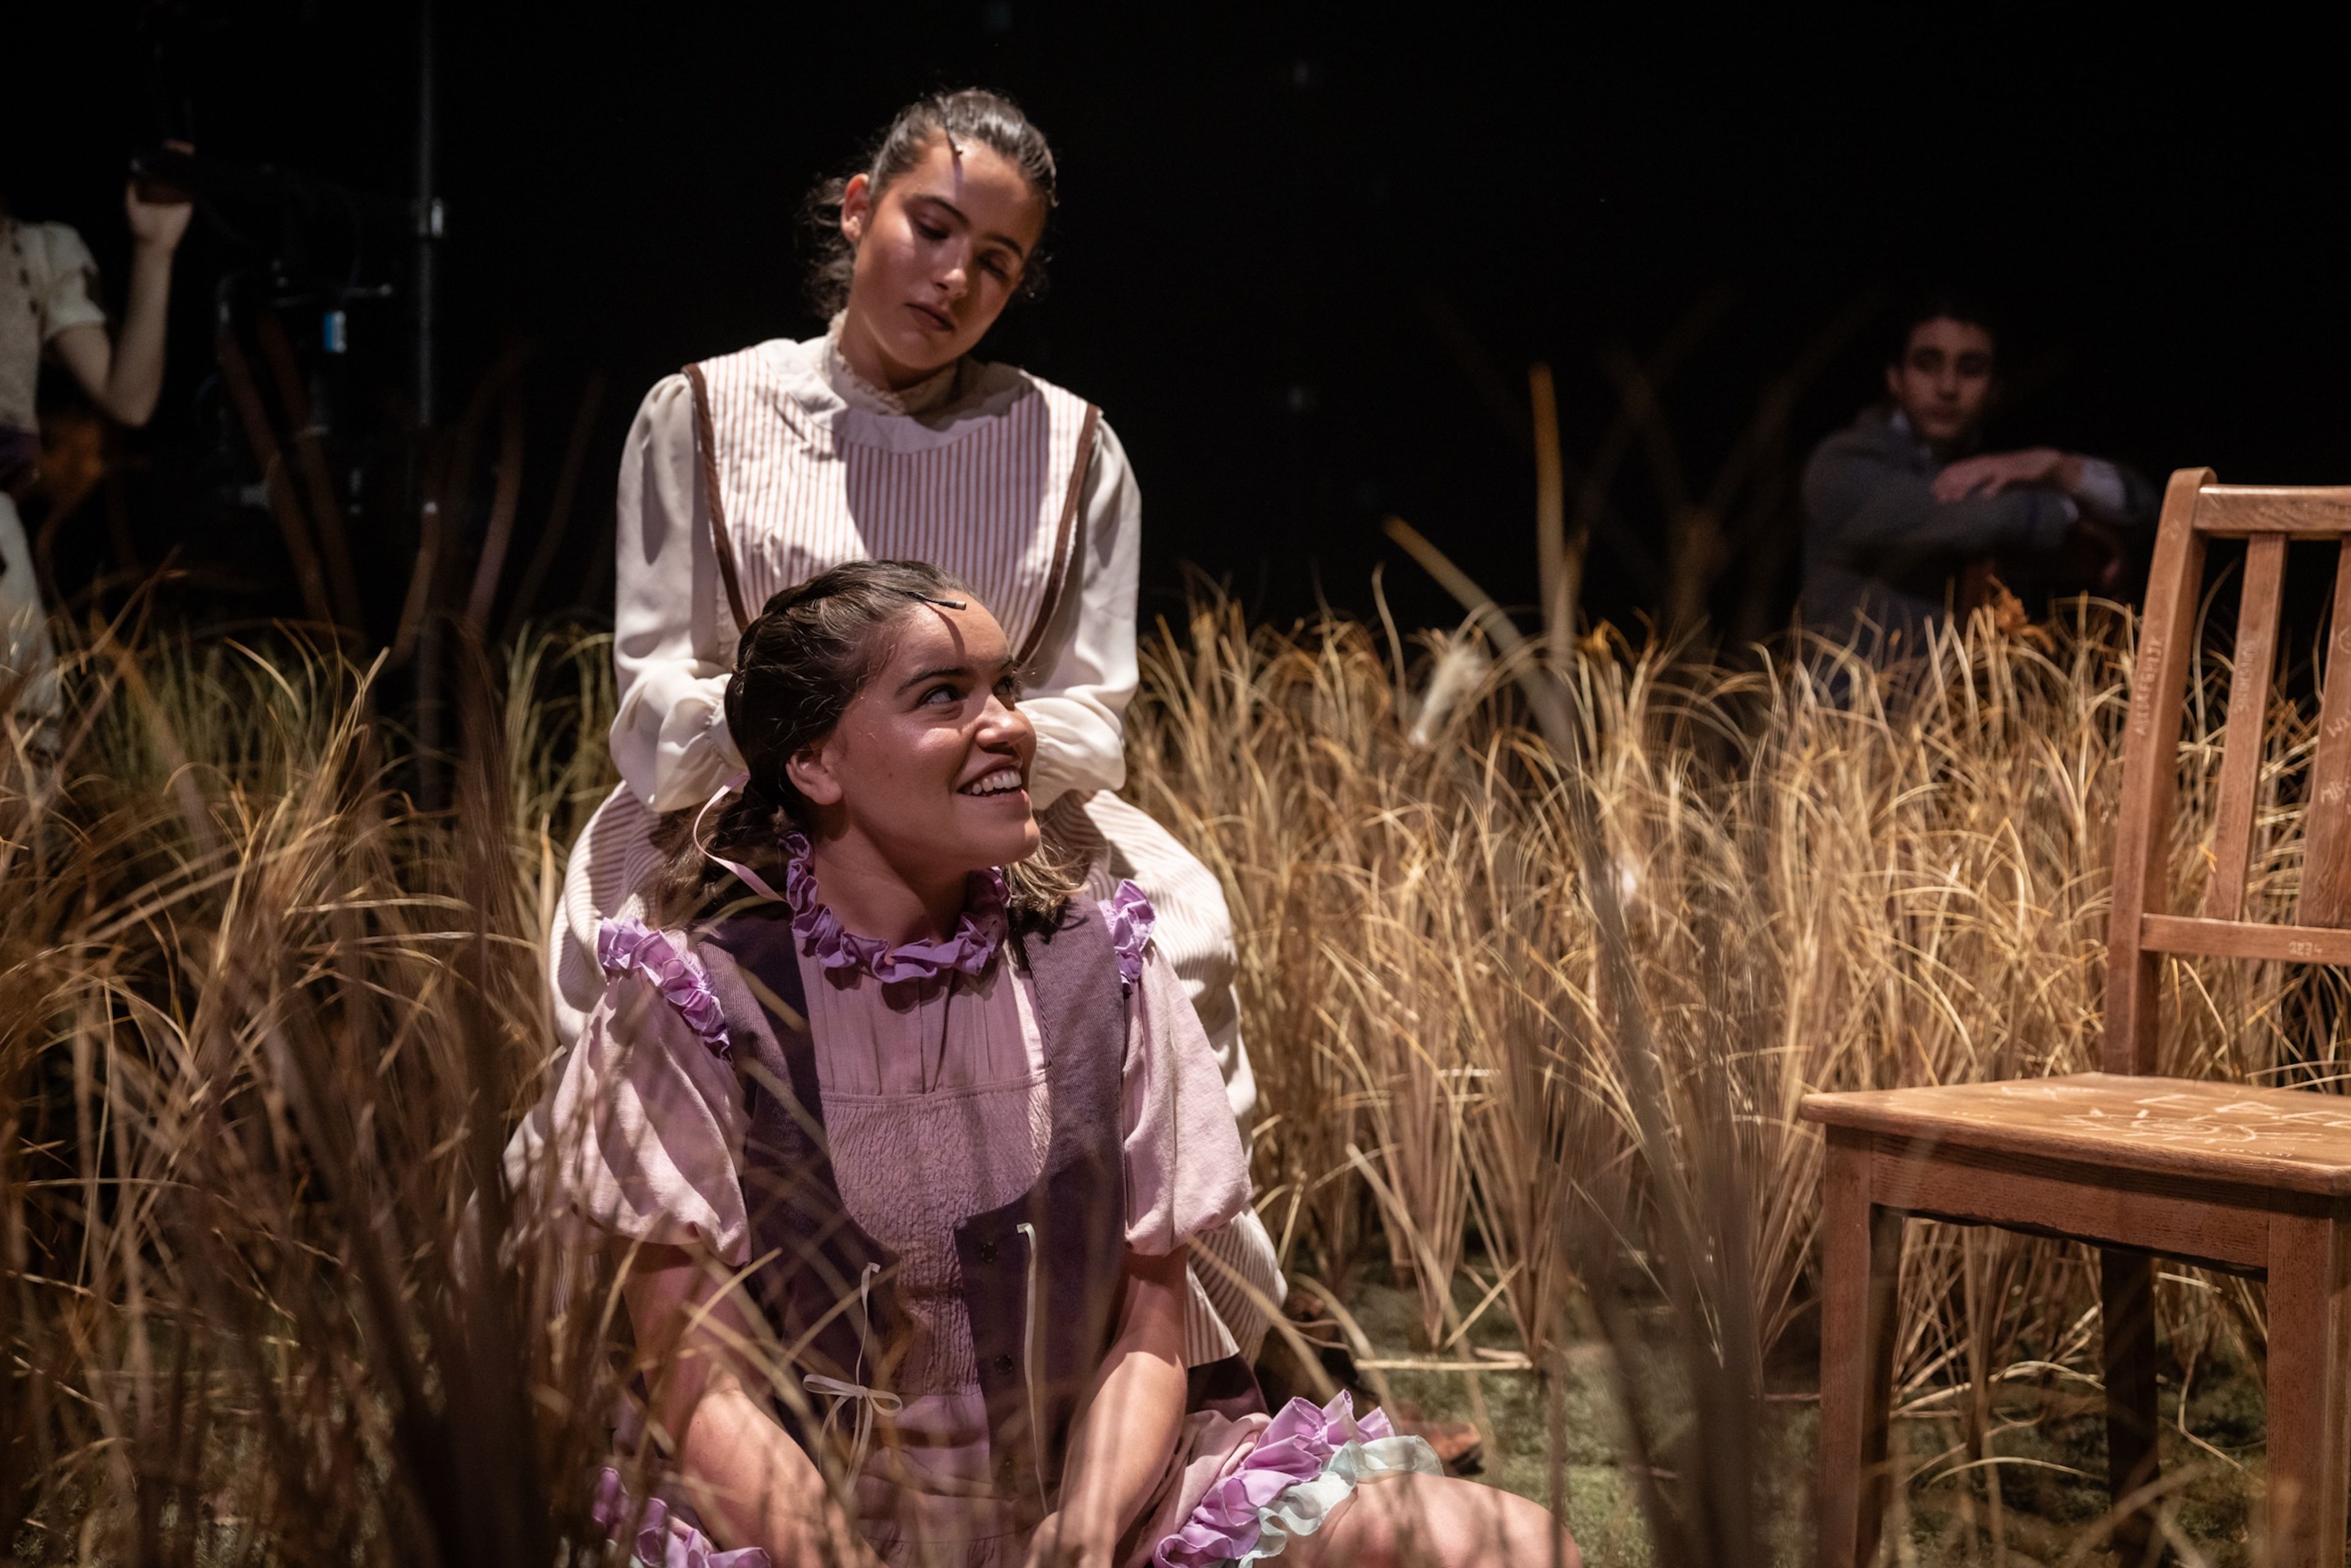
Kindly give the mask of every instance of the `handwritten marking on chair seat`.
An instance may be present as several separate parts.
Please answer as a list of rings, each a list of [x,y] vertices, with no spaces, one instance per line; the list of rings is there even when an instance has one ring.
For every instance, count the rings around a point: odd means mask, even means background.
[[[2071,1137],[2111,1147],[2119,1145],[2240,1155],[2351,1167],[2351,1098],[2318,1092],[2252,1088],[2239,1084],[2199,1084],[2087,1074],[2070,1077],[1887,1091],[1856,1097],[1888,1113],[2061,1140]]]

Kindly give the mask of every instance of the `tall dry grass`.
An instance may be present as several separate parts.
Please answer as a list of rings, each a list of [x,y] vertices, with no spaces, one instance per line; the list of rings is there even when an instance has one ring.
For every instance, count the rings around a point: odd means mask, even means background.
[[[1819,1143],[1793,1115],[1807,1090],[2066,1071],[2090,1062],[2097,1030],[2108,847],[2132,629],[2124,612],[2085,604],[2042,647],[1977,623],[1894,675],[1814,649],[1727,670],[1595,634],[1558,660],[1552,733],[1527,708],[1528,649],[1495,657],[1473,632],[1401,639],[1344,622],[1275,632],[1212,603],[1152,643],[1132,728],[1135,795],[1200,851],[1228,887],[1240,938],[1246,1027],[1268,1113],[1256,1134],[1260,1204],[1291,1268],[1339,1297],[1382,1259],[1416,1299],[1419,1355],[1524,1375],[1470,1340],[1499,1318],[1554,1394],[1568,1342],[1600,1333],[1618,1347],[1631,1472],[1649,1501],[1661,1561],[1753,1560],[1797,1495],[1768,1496],[1756,1423],[1809,1334]],[[402,740],[373,720],[367,672],[287,638],[129,646],[101,636],[80,654],[60,769],[12,768],[0,787],[0,1103],[10,1121],[0,1148],[0,1525],[21,1561],[514,1563],[592,1555],[586,1491],[631,1364],[599,1263],[507,1222],[495,1157],[549,1053],[538,954],[569,833],[604,785],[605,648],[538,641],[466,678],[455,808],[425,813],[391,785]],[[1905,1277],[1900,1378],[1907,1411],[1932,1430],[1922,1481],[2002,1457],[2018,1380],[2053,1364],[2086,1375],[2096,1328],[2082,1258],[2054,1243],[1918,1225]],[[2333,1000],[2274,966],[2179,969],[2168,1066],[2197,1076],[2325,1077],[2340,1052]],[[2282,914],[2294,894],[2308,724],[2288,714],[2266,770],[2252,907]],[[2199,706],[2182,755],[2181,893],[2199,880],[2219,718]],[[2257,1298],[2200,1282],[2166,1296],[2175,1334],[2261,1342]]]
[[[0,1250],[8,1276],[0,1301],[0,1536],[19,1561],[516,1563],[581,1554],[593,1435],[578,1413],[609,1405],[616,1371],[591,1320],[553,1310],[586,1261],[501,1244],[507,1229],[495,1162],[548,1033],[536,944],[551,860],[602,768],[595,716],[610,709],[608,659],[597,643],[527,643],[496,677],[478,667],[469,684],[460,804],[428,816],[388,785],[389,739],[373,722],[368,673],[287,637],[129,649],[102,636],[76,661],[63,760],[7,769],[0,848]]]
[[[1466,1359],[1457,1284],[1509,1320],[1539,1370],[1578,1327],[1574,1310],[1646,1293],[1672,1308],[1690,1396],[1711,1396],[1803,1348],[1810,1325],[1821,1144],[1794,1116],[1806,1092],[2063,1072],[2095,1066],[2104,979],[2103,928],[2134,626],[2125,611],[2085,602],[2035,639],[2011,639],[1984,618],[1885,672],[1819,646],[1795,648],[1733,671],[1595,633],[1558,669],[1569,739],[1548,742],[1526,704],[1534,648],[1491,660],[1474,632],[1425,635],[1413,653],[1365,626],[1332,622],[1284,635],[1211,604],[1154,644],[1132,729],[1138,796],[1216,866],[1235,908],[1249,1046],[1271,1114],[1258,1133],[1260,1202],[1293,1270],[1343,1282],[1365,1258],[1369,1228],[1417,1292],[1425,1346]],[[2079,1249],[2023,1236],[1915,1224],[1902,1291],[1899,1381],[1906,1409],[1949,1439],[1918,1471],[1928,1479],[2001,1462],[2003,1391],[2055,1365],[2078,1383],[2095,1374],[2095,1279]],[[2176,967],[2165,1070],[2193,1077],[2303,1081],[2332,1072],[2342,1012],[2283,965]],[[2294,894],[2308,714],[2283,703],[2267,766],[2252,909],[2283,919]],[[2195,683],[2175,858],[2183,899],[2200,885],[2226,669],[2209,664]],[[2179,1333],[2260,1344],[2259,1300],[2241,1282],[2196,1280],[2166,1298]],[[1689,1467],[1759,1474],[1760,1455],[1689,1452]],[[1733,1401],[1700,1421],[1759,1431],[1760,1406]],[[1604,902],[1622,910],[1624,969],[1611,966]],[[1979,1473],[1996,1529],[2000,1491]],[[1614,881],[1595,900],[1586,867]]]

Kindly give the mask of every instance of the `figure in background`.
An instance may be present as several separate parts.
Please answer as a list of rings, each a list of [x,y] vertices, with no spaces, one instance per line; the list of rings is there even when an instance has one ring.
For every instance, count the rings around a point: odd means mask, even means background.
[[[644,400],[623,451],[618,497],[615,647],[619,699],[611,747],[622,781],[575,846],[549,951],[559,1024],[571,1036],[603,989],[594,946],[601,919],[623,914],[658,853],[651,829],[659,813],[699,806],[745,765],[722,705],[739,633],[771,595],[850,560],[898,558],[928,560],[976,586],[1015,639],[1038,745],[1035,800],[1056,845],[1090,858],[1095,893],[1132,878],[1160,912],[1159,939],[1217,1053],[1233,1114],[1246,1124],[1256,1095],[1239,1030],[1233,932],[1218,880],[1153,819],[1115,794],[1124,779],[1123,713],[1134,693],[1140,503],[1136,482],[1113,429],[1086,401],[1011,365],[983,363],[972,353],[1012,298],[1036,288],[1058,172],[1046,138],[1011,102],[976,89],[925,98],[896,115],[853,175],[819,187],[815,296],[831,329],[808,341],[775,340],[698,363],[657,383]],[[1205,1278],[1245,1354],[1255,1356],[1266,1325],[1251,1294],[1280,1301],[1284,1291],[1271,1241],[1253,1210],[1201,1240],[1218,1263]]]
[[[1212,1568],[1239,1561],[1468,1568],[1577,1562],[1573,1545],[1534,1502],[1442,1473],[1431,1448],[1338,1395],[1323,1408],[1298,1398],[1270,1417],[1185,1261],[1195,1241],[1249,1208],[1248,1163],[1206,1035],[1157,940],[1155,910],[1131,882],[1092,899],[1064,864],[1041,863],[1029,790],[1041,756],[1019,687],[1018,643],[971,587],[920,561],[854,561],[775,593],[745,632],[721,702],[747,763],[740,786],[665,821],[672,853],[643,891],[648,918],[604,922],[596,945],[608,980],[564,1069],[507,1149],[509,1180],[529,1210],[612,1246],[650,1407],[652,1498],[631,1500],[617,1466],[601,1478],[601,1522],[633,1543],[631,1563],[975,1568]]]
[[[2158,497],[2145,479],[2115,462],[2045,447],[1995,453],[1976,451],[2000,389],[2000,344],[1985,311],[1952,296],[1930,296],[1901,318],[1885,372],[1886,400],[1822,443],[1808,460],[1802,483],[1805,518],[1801,617],[1808,629],[1834,637],[1876,636],[1883,653],[1916,648],[1920,632],[1952,612],[1970,611],[1994,559],[2046,559],[2068,549],[2082,549],[2096,560],[2081,586],[2114,589],[2130,537],[2152,522]]]
[[[162,384],[172,261],[193,210],[183,195],[162,191],[142,192],[135,179],[125,185],[124,206],[134,246],[130,286],[119,340],[108,332],[106,313],[99,304],[96,264],[77,231],[65,224],[21,222],[0,204],[0,756],[44,757],[54,750],[58,700],[54,655],[31,550],[15,502],[37,470],[41,447],[35,400],[44,350],[63,365],[102,414],[128,426],[143,426],[154,410]]]

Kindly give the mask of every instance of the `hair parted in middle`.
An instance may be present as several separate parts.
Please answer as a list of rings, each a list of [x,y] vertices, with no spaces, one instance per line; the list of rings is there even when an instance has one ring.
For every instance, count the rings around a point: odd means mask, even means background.
[[[742,633],[723,703],[727,727],[749,775],[743,789],[705,829],[705,848],[695,843],[695,810],[667,813],[653,834],[664,860],[648,895],[651,915],[660,925],[675,927],[697,917],[730,876],[711,855],[759,866],[781,862],[780,840],[787,828],[811,829],[814,810],[788,778],[790,758],[831,735],[855,697],[891,658],[896,632],[922,604],[959,604],[976,597],[961,580],[928,563],[908,559],[848,562],[774,595]],[[1051,831],[1050,811],[1040,817],[1046,841],[1029,859],[1005,868],[1015,923],[1053,918],[1084,879],[1082,850]]]

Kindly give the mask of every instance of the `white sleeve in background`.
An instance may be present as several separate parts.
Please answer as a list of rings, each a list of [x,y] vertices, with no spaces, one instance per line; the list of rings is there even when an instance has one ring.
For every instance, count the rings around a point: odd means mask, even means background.
[[[97,300],[99,292],[97,265],[78,232],[65,224],[48,223],[20,229],[20,235],[36,242],[37,256],[27,258],[38,277],[25,279],[33,290],[44,344],[71,327],[105,324],[108,318]]]
[[[1069,628],[1056,658],[1023,698],[1022,706],[1036,728],[1038,743],[1029,789],[1040,810],[1068,791],[1116,790],[1124,781],[1123,716],[1137,685],[1135,643],[1141,518],[1139,490],[1120,443],[1107,423],[1102,421],[1081,497],[1080,538],[1075,541],[1071,569],[1075,577],[1055,617]]]
[[[2119,472],[2111,461],[2083,455],[2080,459],[2080,482],[2073,493],[2084,510],[2093,517],[2106,519],[2120,518],[2127,504],[2126,491]]]
[[[699,804],[741,763],[724,722],[723,698],[730,666],[719,618],[717,565],[699,484],[692,388],[683,374],[665,377],[646,395],[623,446],[617,498],[614,644],[619,704],[610,732],[611,753],[622,779],[642,802],[660,812]]]

